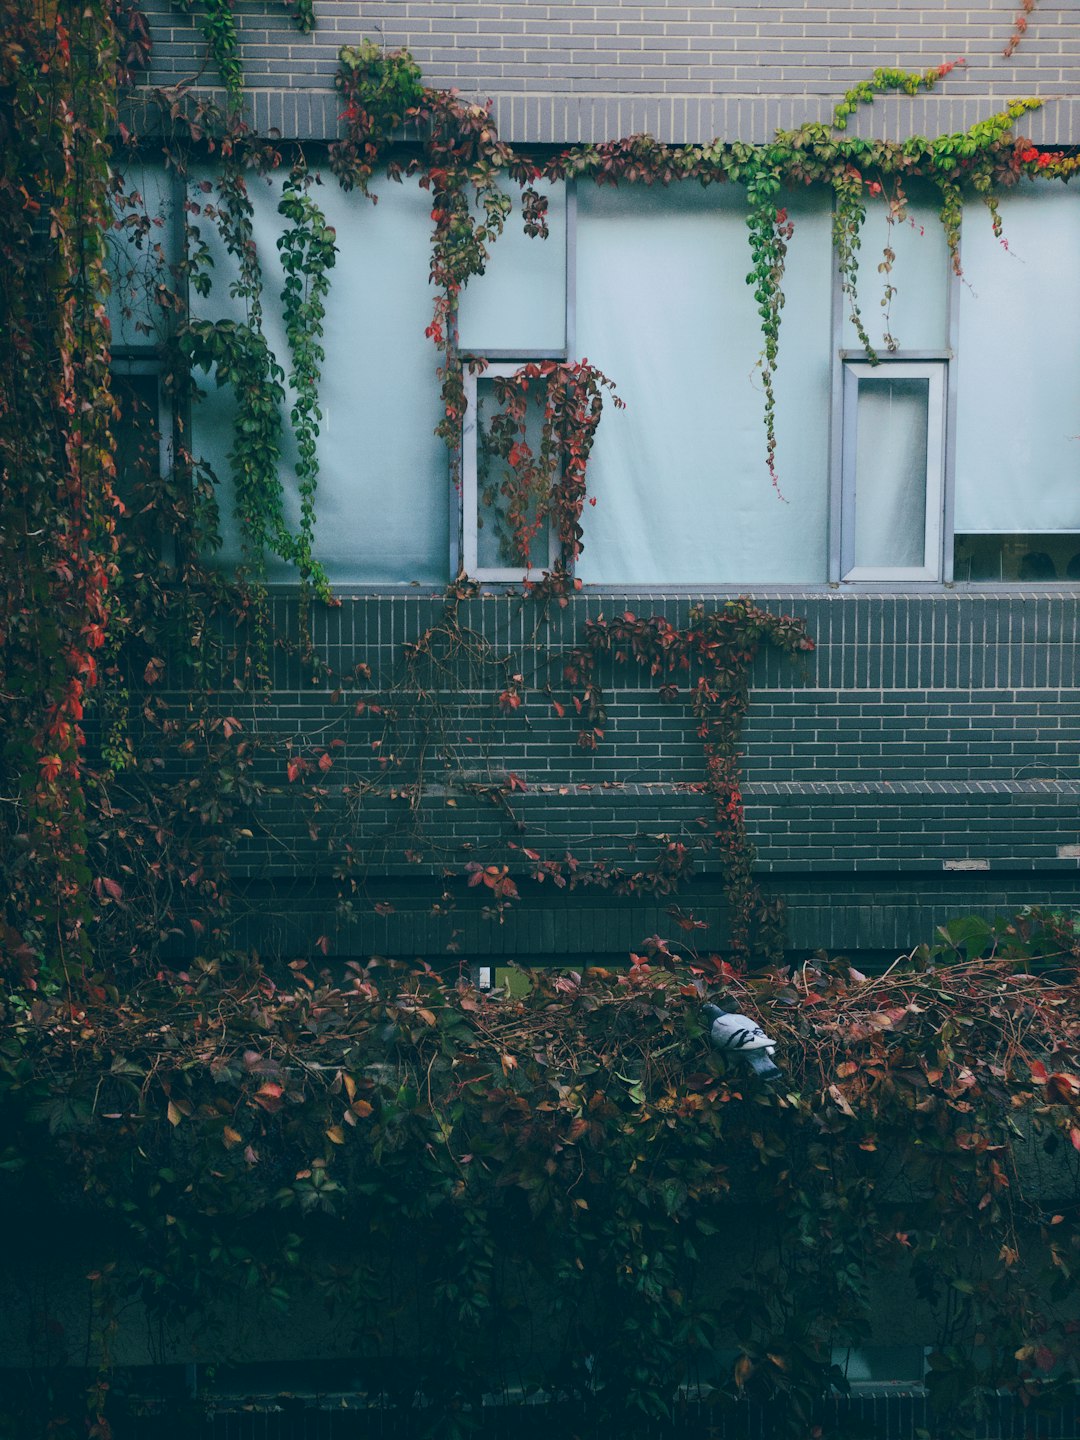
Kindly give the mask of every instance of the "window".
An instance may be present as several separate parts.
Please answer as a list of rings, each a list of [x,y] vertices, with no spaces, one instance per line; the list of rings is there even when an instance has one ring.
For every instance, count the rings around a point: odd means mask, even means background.
[[[540,381],[517,390],[525,411],[522,417],[508,413],[502,402],[508,381],[520,367],[506,362],[488,366],[484,373],[466,376],[467,413],[463,430],[462,463],[462,562],[466,573],[480,580],[509,581],[538,577],[556,561],[558,550],[550,506],[552,487],[559,478],[544,447],[543,425],[546,397]]]
[[[521,475],[542,452],[542,399],[537,390],[513,434],[500,421],[507,378],[526,363],[586,358],[614,381],[625,411],[608,404],[591,452],[578,577],[585,585],[673,587],[974,582],[1072,583],[1080,576],[1080,270],[1060,262],[1080,246],[1080,197],[1057,182],[1024,182],[1000,200],[1007,249],[976,204],[964,220],[962,278],[954,276],[932,194],[870,203],[859,249],[861,318],[881,363],[869,364],[837,278],[828,195],[810,190],[782,198],[795,227],[783,281],[785,304],[775,388],[780,492],[770,486],[765,463],[760,324],[747,274],[746,194],[740,185],[603,186],[536,181],[547,200],[548,238],[524,234],[517,186],[504,233],[459,298],[459,350],[482,371],[468,375],[460,489],[447,486],[447,448],[434,432],[443,410],[429,325],[430,195],[410,178],[380,187],[379,205],[327,183],[312,191],[338,234],[320,387],[319,481],[315,551],[335,585],[441,585],[462,567],[482,580],[516,581],[547,569],[554,560],[543,475],[530,487]],[[185,209],[176,183],[135,166],[114,234],[110,308],[129,412],[157,410],[159,434],[167,439],[172,423],[153,394],[154,350],[165,323],[153,297],[161,264],[176,264]],[[243,552],[229,478],[235,407],[231,390],[198,373],[203,398],[176,420],[185,444],[218,478],[223,543],[214,563],[232,567]],[[194,318],[239,318],[243,307],[231,290],[237,267],[214,226],[212,171],[190,176],[185,219],[212,261],[209,295],[190,294]],[[265,271],[265,338],[285,373],[291,365],[278,305],[281,176],[250,181],[257,248]],[[294,448],[286,419],[280,463],[288,522],[299,516]],[[292,567],[271,561],[269,579],[293,584]],[[123,437],[122,471],[132,474],[132,436]]]
[[[1080,246],[1080,195],[1056,182],[1022,182],[1001,201],[1004,243],[996,238],[986,220],[965,220],[963,239],[964,281],[959,295],[958,366],[953,571],[955,580],[1025,583],[1080,581],[1080,281],[1080,270],[1068,260]]]
[[[745,192],[740,184],[704,187],[688,182],[664,187],[579,185],[577,233],[577,351],[612,378],[627,409],[606,408],[589,462],[589,486],[598,503],[583,514],[584,546],[577,573],[587,584],[675,586],[822,584],[828,579],[832,276],[831,214],[826,195],[806,192],[783,198],[797,231],[788,252],[780,362],[775,376],[780,492],[768,482],[760,373],[761,331],[753,291],[746,281],[749,258]]]
[[[320,394],[319,470],[314,550],[335,586],[446,584],[450,544],[446,446],[433,432],[441,412],[436,352],[424,333],[431,317],[430,263],[431,197],[414,179],[378,185],[378,205],[357,191],[345,193],[335,180],[315,187],[311,194],[336,232],[337,256],[326,314]],[[222,542],[211,562],[232,569],[243,556],[240,524],[235,515],[228,453],[232,446],[235,405],[232,389],[199,372],[194,376],[204,396],[192,406],[190,447],[196,458],[209,463],[217,480]],[[286,375],[292,366],[279,303],[284,277],[277,242],[287,223],[278,210],[285,174],[248,178],[254,213],[254,236],[264,276],[264,335]],[[193,172],[189,187],[190,220],[213,260],[209,295],[190,294],[195,319],[243,319],[243,304],[229,292],[237,270],[212,218],[198,212],[216,199],[201,188],[213,171]],[[283,407],[281,472],[287,522],[296,526],[300,498],[293,473],[297,455],[288,421],[291,393]],[[271,556],[266,570],[272,583],[296,583],[295,569]]]
[[[162,388],[159,362],[148,357],[127,358],[121,353],[114,355],[110,388],[120,413],[116,428],[116,493],[129,515],[136,515],[152,502],[146,488],[171,470],[173,428],[171,407]]]
[[[129,516],[138,515],[154,502],[147,486],[168,474],[172,466],[173,408],[162,384],[160,352],[173,318],[170,306],[161,302],[172,282],[180,251],[181,226],[173,176],[159,166],[131,160],[112,198],[114,223],[106,233],[106,262],[109,279],[107,306],[111,337],[111,389],[120,414],[115,429],[116,492]],[[157,525],[157,510],[147,510],[147,519]]]
[[[942,572],[942,528],[945,469],[945,361],[886,360],[874,365],[866,361],[845,360],[843,375],[843,434],[841,467],[840,578],[846,581],[889,580],[940,580]]]
[[[510,377],[532,361],[565,359],[572,349],[574,324],[573,280],[576,204],[572,185],[537,182],[534,186],[546,199],[547,238],[525,235],[517,202],[481,276],[473,277],[459,299],[458,347],[466,363],[466,414],[462,432],[460,553],[451,562],[478,580],[510,582],[538,578],[556,562],[558,545],[550,510],[551,490],[559,478],[544,447],[543,426],[546,397],[541,383],[534,381],[517,392],[525,407],[520,418],[507,413]],[[485,362],[481,374],[469,368],[469,361]]]

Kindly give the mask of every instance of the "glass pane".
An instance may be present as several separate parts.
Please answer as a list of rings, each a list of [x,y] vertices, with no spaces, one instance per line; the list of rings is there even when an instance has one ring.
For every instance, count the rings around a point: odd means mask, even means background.
[[[1080,193],[1071,185],[1042,181],[1023,182],[1001,200],[1005,245],[993,234],[989,217],[972,205],[963,228],[964,284],[960,290],[957,380],[955,530],[964,535],[996,533],[1005,538],[1080,530],[1080,343],[1080,267],[1066,260],[1080,251]]]
[[[335,585],[445,583],[449,551],[448,457],[445,444],[433,431],[442,412],[437,374],[438,355],[424,331],[431,318],[430,259],[430,196],[414,179],[381,187],[377,206],[357,191],[345,193],[336,183],[321,184],[310,192],[336,231],[337,262],[330,274],[319,399],[321,412],[315,553]],[[230,569],[242,555],[227,454],[233,442],[235,404],[231,389],[200,373],[196,378],[206,397],[193,408],[193,452],[212,466],[219,480],[222,544],[214,563]],[[264,331],[271,349],[286,372],[291,366],[278,297],[285,281],[277,242],[287,224],[277,211],[284,177],[280,172],[269,180],[250,178],[256,244],[265,275]],[[195,220],[214,260],[209,297],[191,296],[192,313],[198,318],[243,318],[243,304],[229,293],[238,270],[211,222],[199,215]],[[294,397],[290,393],[283,408],[284,428],[281,466],[287,523],[295,527],[301,506],[293,471],[298,457],[287,418]],[[296,572],[282,562],[270,560],[268,579],[294,581]],[[200,192],[196,175],[191,199],[200,204],[213,199]]]
[[[954,578],[959,581],[1020,581],[1024,582],[1059,581],[1080,582],[1080,533],[1003,535],[958,534],[955,538],[954,561]]]
[[[173,277],[171,267],[177,261],[170,175],[162,168],[133,162],[124,166],[118,193],[112,197],[113,224],[106,234],[106,262],[110,284],[107,304],[113,347],[152,348],[167,335],[169,311],[158,304],[159,287],[172,285]]]
[[[578,350],[614,380],[626,410],[606,404],[589,464],[589,489],[598,502],[583,513],[584,550],[576,572],[587,584],[813,584],[827,579],[829,421],[831,374],[831,216],[822,196],[800,195],[785,200],[796,227],[788,255],[779,367],[776,373],[778,462],[782,500],[767,475],[759,361],[763,341],[752,292],[745,282],[748,262],[745,190],[740,186],[607,187],[584,184],[579,189],[577,247]]]
[[[929,378],[861,378],[859,382],[856,421],[854,567],[873,569],[913,568],[925,565],[925,546]]]
[[[531,187],[548,197],[547,238],[526,235],[523,228],[520,191],[516,186],[507,186],[513,207],[500,237],[490,248],[490,258],[482,275],[471,278],[459,298],[459,343],[463,351],[481,354],[491,351],[561,350],[565,343],[566,215],[565,184],[539,181]]]
[[[866,219],[861,231],[856,292],[864,326],[879,354],[897,349],[916,350],[946,349],[948,342],[948,292],[951,264],[944,232],[938,213],[940,201],[916,188],[905,206],[897,208],[887,194],[867,201]],[[845,297],[845,327],[843,345],[856,350],[861,345]]]
[[[157,376],[114,373],[112,377],[112,392],[120,413],[115,429],[116,443],[116,492],[130,513],[137,503],[136,492],[139,487],[158,475],[160,470],[160,448],[158,382]]]
[[[550,525],[548,515],[552,475],[544,473],[542,450],[544,394],[534,383],[528,392],[524,426],[500,405],[494,377],[480,377],[477,382],[477,562],[480,569],[517,568],[544,568],[548,564]]]

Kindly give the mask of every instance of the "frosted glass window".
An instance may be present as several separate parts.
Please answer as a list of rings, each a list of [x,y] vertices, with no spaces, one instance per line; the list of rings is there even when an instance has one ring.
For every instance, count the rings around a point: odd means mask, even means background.
[[[948,321],[951,262],[942,224],[937,214],[939,202],[918,187],[909,195],[903,219],[889,217],[894,215],[886,196],[868,197],[858,256],[857,295],[863,323],[876,351],[886,353],[897,348],[907,351],[945,350],[948,345]],[[850,315],[850,304],[846,296],[843,347],[854,351],[861,343]],[[977,213],[978,205],[972,204],[969,213]],[[891,263],[886,255],[887,248],[893,251]]]
[[[1052,536],[1080,535],[1080,269],[1071,259],[1080,251],[1080,193],[1057,182],[1024,182],[1001,200],[1005,244],[993,235],[989,218],[970,205],[963,233],[964,286],[960,298],[958,355],[955,508],[958,579],[1075,579],[1068,568],[1080,540],[1055,542]],[[1039,556],[1052,560],[1054,576]]]
[[[448,452],[433,432],[441,414],[437,353],[424,332],[431,316],[430,257],[430,196],[415,181],[383,185],[376,205],[357,192],[345,193],[335,181],[313,187],[312,195],[337,233],[338,257],[330,278],[320,399],[323,413],[318,444],[320,466],[314,551],[335,584],[445,583],[449,550]],[[216,389],[212,377],[196,376],[208,397],[194,408],[192,451],[212,463],[220,484],[223,540],[218,563],[233,566],[241,555],[228,478],[234,407],[231,391]],[[268,342],[286,375],[291,367],[279,300],[284,278],[276,243],[287,222],[276,212],[284,177],[248,179],[255,208],[255,240],[265,279],[264,327]],[[243,304],[228,292],[237,269],[210,220],[194,219],[214,258],[210,297],[191,296],[195,316],[242,318]],[[290,524],[299,518],[299,502],[294,475],[296,455],[288,421],[291,395],[283,408],[284,427],[282,469]],[[269,567],[272,580],[294,580],[295,572],[278,561]],[[196,189],[192,196],[199,204],[214,200]]]
[[[565,354],[567,210],[565,184],[536,181],[532,187],[549,198],[547,238],[525,235],[522,223],[520,188],[508,186],[513,208],[500,237],[490,248],[490,258],[483,275],[470,278],[459,299],[459,344],[464,352],[485,356],[495,351],[518,353],[536,351]]]
[[[843,487],[842,574],[848,580],[883,578],[910,579],[940,579],[940,545],[944,482],[944,364],[929,362],[893,362],[873,366],[861,363],[845,366]]]
[[[577,350],[614,380],[627,409],[606,405],[589,465],[589,485],[598,502],[583,517],[584,549],[576,571],[586,582],[666,584],[814,583],[827,579],[828,468],[831,340],[831,215],[822,198],[799,194],[787,206],[796,226],[789,250],[777,391],[778,466],[783,500],[769,482],[759,366],[762,342],[753,294],[745,279],[750,265],[744,190],[734,184],[703,188],[686,183],[665,188],[581,186],[577,195]]]
[[[161,167],[135,161],[123,165],[119,193],[112,198],[114,222],[106,237],[108,270],[110,285],[107,306],[113,348],[154,349],[167,333],[166,317],[155,297],[160,284],[171,284],[170,268],[176,261],[176,227],[170,174]]]

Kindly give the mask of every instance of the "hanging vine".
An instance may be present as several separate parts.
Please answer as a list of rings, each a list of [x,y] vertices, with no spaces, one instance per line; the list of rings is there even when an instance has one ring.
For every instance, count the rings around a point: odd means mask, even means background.
[[[672,677],[685,675],[690,683],[690,701],[705,759],[707,792],[713,802],[715,826],[711,837],[719,859],[729,917],[730,952],[736,964],[777,962],[783,954],[783,914],[765,900],[753,875],[755,851],[746,830],[739,779],[740,737],[749,704],[749,672],[764,644],[793,656],[815,648],[803,622],[786,615],[775,616],[742,599],[729,601],[717,611],[694,606],[686,629],[679,629],[662,617],[640,618],[630,611],[611,621],[600,619],[586,623],[584,643],[568,657],[563,675],[575,694],[575,708],[585,722],[577,737],[582,748],[592,751],[603,738],[606,709],[596,670],[601,658],[637,665],[658,681],[660,697],[671,706],[679,700],[679,690]],[[666,854],[660,864],[668,871],[672,856]]]
[[[328,273],[336,260],[335,234],[309,192],[310,179],[302,166],[296,166],[285,185],[278,209],[291,225],[278,242],[285,272],[285,283],[281,299],[292,364],[289,382],[296,396],[290,415],[299,454],[296,471],[301,507],[299,526],[291,547],[291,556],[298,570],[301,589],[301,630],[308,634],[308,611],[312,587],[324,601],[330,598],[329,582],[321,565],[313,557],[318,469],[317,441],[322,413],[319,407],[319,381],[325,352],[321,344],[329,285]]]
[[[512,377],[495,377],[493,384],[496,408],[490,418],[478,417],[480,458],[480,502],[490,512],[487,523],[501,533],[503,563],[526,570],[542,568],[548,571],[543,582],[528,582],[545,593],[566,593],[582,546],[581,518],[588,496],[586,478],[588,461],[603,410],[605,390],[614,392],[613,382],[587,362],[538,361],[523,365]],[[535,453],[529,442],[532,414],[539,422],[539,443]],[[558,549],[554,561],[549,560],[546,543],[549,533]],[[539,557],[533,550],[538,540],[544,542]],[[611,400],[618,407],[623,402],[612,392]]]

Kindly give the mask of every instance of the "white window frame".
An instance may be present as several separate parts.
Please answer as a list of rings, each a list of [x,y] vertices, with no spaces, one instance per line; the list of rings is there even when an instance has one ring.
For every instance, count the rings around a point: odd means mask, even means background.
[[[842,438],[840,464],[839,503],[840,538],[838,579],[845,583],[871,583],[917,581],[941,582],[944,578],[948,391],[949,379],[947,358],[938,356],[922,358],[882,358],[874,365],[859,351],[859,358],[842,357]],[[923,564],[919,566],[857,566],[854,562],[856,487],[855,468],[857,449],[857,409],[859,382],[864,379],[886,379],[924,379],[928,381],[927,454]]]
[[[548,520],[548,542],[546,564],[526,568],[522,566],[481,567],[478,562],[478,481],[477,388],[479,379],[511,377],[536,357],[528,357],[517,361],[488,364],[482,373],[466,373],[464,379],[466,411],[463,425],[461,467],[462,519],[462,558],[464,571],[470,577],[481,581],[502,582],[538,581],[553,566],[559,555],[559,546],[556,527]]]

